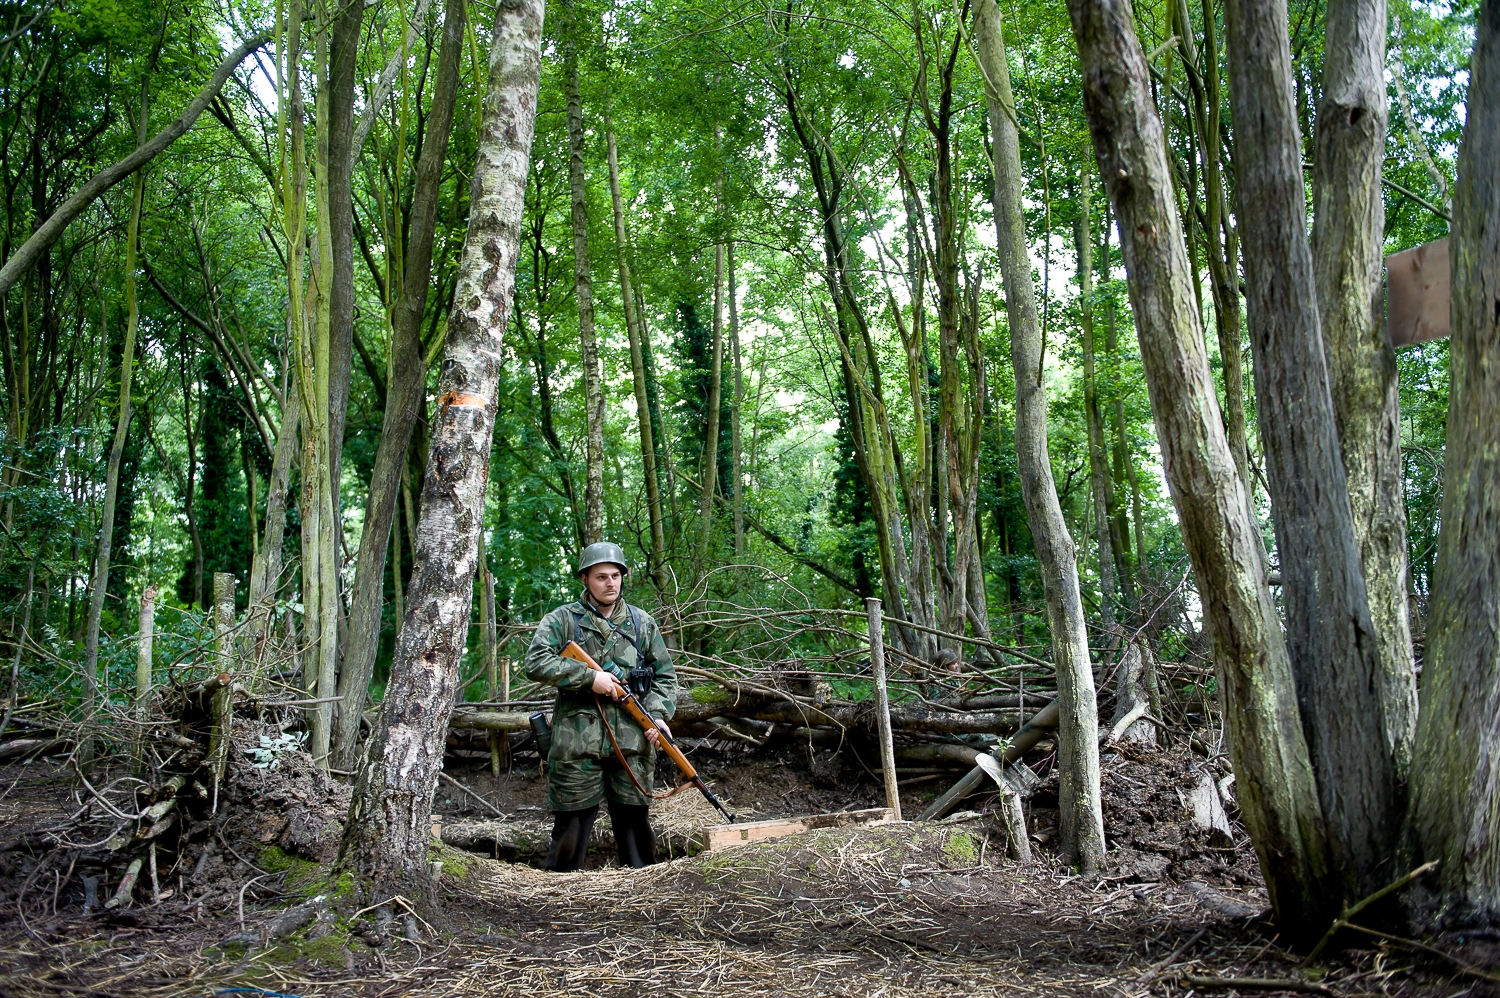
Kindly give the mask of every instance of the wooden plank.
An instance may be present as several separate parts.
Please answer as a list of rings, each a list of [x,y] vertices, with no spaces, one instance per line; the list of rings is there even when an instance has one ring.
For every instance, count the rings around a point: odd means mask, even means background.
[[[704,850],[709,851],[744,845],[754,842],[774,840],[785,836],[815,829],[890,824],[897,820],[889,807],[811,815],[789,819],[777,819],[710,826],[703,830],[701,841]]]
[[[1402,347],[1444,337],[1451,332],[1450,295],[1450,261],[1447,237],[1391,255],[1386,258],[1387,324],[1393,347]]]

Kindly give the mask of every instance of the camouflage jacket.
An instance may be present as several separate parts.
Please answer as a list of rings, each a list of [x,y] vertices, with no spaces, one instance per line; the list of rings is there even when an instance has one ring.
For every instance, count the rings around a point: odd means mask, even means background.
[[[592,684],[594,674],[588,666],[559,655],[569,641],[577,640],[593,659],[623,682],[637,663],[637,644],[643,661],[654,669],[655,681],[642,706],[657,719],[669,720],[674,713],[678,683],[671,657],[657,622],[648,613],[620,601],[608,625],[579,601],[556,608],[540,621],[525,659],[525,671],[529,679],[559,688],[552,720],[554,740],[582,738],[598,745],[572,746],[572,750],[602,757],[614,751],[602,729],[579,716],[597,717]],[[644,754],[648,748],[642,729],[621,706],[601,697],[604,714],[624,754]]]

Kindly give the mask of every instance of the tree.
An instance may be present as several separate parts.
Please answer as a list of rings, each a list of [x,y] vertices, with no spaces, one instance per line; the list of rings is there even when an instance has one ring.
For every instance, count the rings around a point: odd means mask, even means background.
[[[496,11],[469,221],[447,333],[437,415],[423,487],[408,603],[379,720],[360,763],[339,862],[375,891],[426,885],[430,811],[470,622],[482,516],[488,481],[503,335],[510,317],[531,142],[535,127],[543,19],[542,0],[519,0]]]
[[[100,627],[108,585],[120,474],[131,418],[131,389],[139,319],[137,295],[138,243],[144,196],[145,174],[143,167],[135,173],[126,232],[124,289],[127,313],[127,323],[120,361],[118,415],[106,467],[105,490],[100,519],[100,528],[90,585],[90,598],[85,640],[86,717],[93,718],[98,696],[98,660]],[[137,149],[144,145],[149,119],[151,78],[166,30],[167,20],[163,15],[162,28],[142,76],[136,127]]]
[[[1266,587],[1264,557],[1257,525],[1251,519],[1247,492],[1227,440],[1208,363],[1173,194],[1160,121],[1152,99],[1150,79],[1128,0],[1070,0],[1068,7],[1082,67],[1084,100],[1098,164],[1122,237],[1121,246],[1164,465],[1208,625],[1235,768],[1241,783],[1240,803],[1279,922],[1291,938],[1318,932],[1334,912],[1324,885],[1329,870],[1321,808],[1299,716],[1290,661],[1277,613]]]
[[[1301,144],[1292,89],[1286,7],[1275,0],[1227,0],[1226,33],[1236,125],[1236,201],[1244,252],[1250,337],[1255,360],[1256,393],[1286,605],[1287,638],[1304,731],[1318,787],[1333,868],[1325,903],[1353,903],[1388,883],[1399,812],[1397,775],[1379,689],[1380,651],[1370,617],[1324,357],[1311,250],[1306,236]]]
[[[417,161],[407,244],[402,255],[404,277],[391,324],[390,364],[381,434],[373,464],[350,609],[348,638],[338,692],[344,707],[339,716],[335,755],[336,768],[349,769],[355,764],[360,723],[378,649],[387,551],[412,434],[422,402],[426,372],[422,357],[421,330],[426,316],[443,172],[459,89],[460,61],[463,52],[466,7],[462,0],[446,0],[432,107],[427,114],[428,130]]]
[[[1451,378],[1440,543],[1429,618],[1426,662],[1412,769],[1410,820],[1420,858],[1442,861],[1438,872],[1441,913],[1456,924],[1500,919],[1500,778],[1500,536],[1500,226],[1500,173],[1500,2],[1484,0],[1478,12],[1467,102],[1467,119],[1453,200]]]
[[[565,85],[567,108],[568,151],[575,286],[580,338],[580,360],[583,371],[586,423],[586,463],[584,513],[584,544],[591,544],[603,540],[603,438],[605,413],[597,342],[588,233],[587,191],[585,171],[585,135],[579,83],[579,50],[583,28],[574,0],[563,0],[566,37],[564,41]]]
[[[1312,245],[1318,307],[1335,420],[1378,655],[1376,679],[1386,742],[1400,780],[1409,766],[1417,703],[1414,659],[1408,617],[1407,535],[1402,476],[1396,357],[1383,323],[1383,256],[1385,217],[1381,180],[1386,141],[1385,39],[1387,18],[1385,0],[1333,0],[1326,15],[1323,97],[1317,117]],[[1402,802],[1393,799],[1385,821],[1393,825]]]
[[[1016,448],[1028,520],[1040,562],[1058,681],[1059,725],[1059,799],[1063,856],[1091,876],[1103,861],[1105,847],[1100,793],[1095,688],[1077,573],[1076,548],[1065,524],[1054,484],[1048,451],[1046,394],[1041,379],[1042,342],[1025,233],[1019,135],[999,9],[994,0],[976,0],[974,27],[977,53],[983,73],[994,138],[994,179],[992,199],[1011,339],[1011,352],[1016,388]]]

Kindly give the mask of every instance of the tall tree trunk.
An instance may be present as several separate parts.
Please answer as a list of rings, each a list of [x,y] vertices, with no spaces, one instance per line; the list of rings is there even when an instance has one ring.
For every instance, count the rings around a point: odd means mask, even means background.
[[[340,607],[336,515],[331,465],[330,424],[332,381],[332,326],[333,244],[330,183],[330,105],[332,96],[328,78],[330,28],[327,5],[317,1],[315,12],[314,57],[318,86],[314,101],[315,138],[313,166],[314,182],[320,215],[310,260],[311,314],[304,322],[306,376],[303,380],[304,396],[303,533],[304,626],[314,665],[304,676],[309,697],[320,701],[309,709],[309,751],[317,765],[328,767],[335,712],[333,701],[337,688],[338,624]],[[294,108],[298,125],[302,115]]]
[[[1500,216],[1500,1],[1484,0],[1478,14],[1467,101],[1467,119],[1453,203],[1451,376],[1440,539],[1427,632],[1427,654],[1413,764],[1410,819],[1422,858],[1440,860],[1441,895],[1453,920],[1500,920],[1500,739],[1495,720],[1500,717],[1500,228],[1495,223]]]
[[[615,136],[612,124],[607,120],[607,155],[622,302],[630,345],[632,370],[650,526],[652,574],[659,590],[664,590],[668,582],[661,494],[646,369],[643,331],[635,301],[629,262],[629,245],[623,210]]]
[[[841,217],[844,180],[837,160],[826,147],[814,123],[806,119],[799,92],[789,69],[783,67],[783,99],[808,165],[809,173],[819,202],[826,265],[825,278],[834,310],[833,333],[841,342],[841,376],[849,415],[848,426],[858,469],[871,505],[871,518],[875,525],[886,614],[890,619],[907,619],[895,552],[900,541],[893,536],[892,522],[899,524],[899,510],[886,509],[885,497],[889,492],[880,476],[880,462],[874,460],[867,442],[860,411],[863,404],[851,365],[855,330],[866,331],[868,326],[855,290]],[[871,397],[881,397],[878,380],[871,385]],[[878,368],[871,370],[872,378],[878,374]]]
[[[266,495],[266,511],[262,547],[253,557],[248,597],[249,614],[247,631],[255,649],[255,662],[262,665],[266,642],[270,635],[270,619],[276,595],[281,586],[286,523],[286,500],[293,461],[296,453],[301,410],[301,393],[293,367],[282,406],[282,414]]]
[[[127,323],[121,355],[116,427],[106,465],[105,486],[99,533],[90,584],[90,596],[85,638],[85,718],[91,721],[96,713],[99,693],[98,670],[99,639],[112,552],[112,537],[117,503],[120,472],[131,418],[131,388],[135,347],[139,321],[136,275],[140,224],[143,206],[145,176],[143,168],[135,173],[130,212],[126,229],[124,289],[127,313]],[[143,144],[149,120],[150,79],[160,46],[152,50],[142,82],[140,107],[136,130],[137,146]]]
[[[1130,518],[1134,536],[1133,552],[1130,557],[1130,568],[1138,585],[1143,587],[1147,584],[1145,535],[1141,499],[1136,464],[1131,452],[1125,428],[1124,401],[1117,390],[1111,405],[1111,426],[1114,450],[1113,461],[1116,490],[1123,490],[1128,483],[1131,500]],[[1117,307],[1112,294],[1106,304],[1106,351],[1118,365],[1119,352]],[[1107,251],[1100,257],[1100,275],[1106,284],[1112,281],[1109,255]],[[1118,522],[1115,530],[1122,535],[1126,532],[1125,523]],[[1121,499],[1118,517],[1122,522],[1125,515]]]
[[[342,700],[334,757],[336,768],[348,770],[355,765],[360,720],[380,640],[386,557],[412,434],[425,390],[425,373],[420,340],[431,275],[436,223],[445,161],[457,98],[467,10],[465,0],[445,0],[444,21],[432,104],[427,119],[427,132],[416,166],[403,269],[404,283],[393,314],[388,385],[382,431],[372,470],[351,602],[348,635],[338,693]]]
[[[737,558],[744,556],[744,521],[741,431],[741,411],[744,387],[740,346],[734,244],[732,240],[727,247],[727,265],[729,324],[729,338],[734,375],[734,391],[731,406],[731,465],[734,550]]]
[[[892,315],[901,337],[906,357],[908,399],[911,404],[914,447],[903,490],[911,537],[907,596],[908,610],[913,622],[936,630],[938,623],[934,585],[932,545],[933,519],[930,499],[932,487],[932,448],[927,401],[928,373],[924,339],[923,288],[925,281],[925,257],[916,249],[914,213],[908,213],[908,236],[912,250],[912,320],[910,325],[903,320],[900,308],[893,297],[890,304]],[[935,636],[916,632],[906,650],[924,660],[931,660],[937,649]]]
[[[1004,42],[1001,15],[995,0],[976,0],[974,29],[978,59],[985,77],[987,105],[994,136],[994,183],[992,195],[1016,386],[1016,452],[1025,503],[1044,586],[1059,694],[1059,798],[1062,854],[1090,876],[1103,861],[1105,849],[1099,779],[1097,705],[1073,542],[1067,531],[1053,481],[1048,451],[1046,400],[1041,378],[1041,341],[1022,202],[1023,183],[1017,123]]]
[[[593,544],[603,539],[603,440],[604,406],[596,333],[588,236],[587,190],[584,166],[585,140],[579,87],[578,46],[583,27],[578,18],[574,0],[563,0],[567,34],[564,44],[565,76],[575,290],[579,318],[580,352],[585,392],[586,424],[586,468],[584,510],[584,544]]]
[[[1212,259],[1211,276],[1226,403],[1225,410],[1228,439],[1241,475],[1248,487],[1250,475],[1243,371],[1239,271],[1238,231],[1230,218],[1228,188],[1224,178],[1224,143],[1222,139],[1222,94],[1216,30],[1212,0],[1203,0],[1205,18],[1203,64],[1206,89],[1207,113],[1204,134],[1206,192],[1208,201],[1209,243]]]
[[[711,336],[708,406],[703,454],[702,487],[699,512],[700,534],[698,549],[700,572],[705,570],[712,530],[713,499],[717,483],[723,360],[723,295],[725,260],[724,244],[720,241],[715,247],[714,305]]]
[[[1146,376],[1167,477],[1208,623],[1236,772],[1242,784],[1241,810],[1252,837],[1275,911],[1289,939],[1320,930],[1338,909],[1324,888],[1328,868],[1321,810],[1295,698],[1295,684],[1276,608],[1266,587],[1264,556],[1258,525],[1251,518],[1248,497],[1226,437],[1190,283],[1185,246],[1172,195],[1161,124],[1153,101],[1145,54],[1140,45],[1129,0],[1069,0],[1069,13],[1082,64],[1084,102],[1101,174],[1117,220]]]
[[[343,3],[331,28],[329,58],[327,201],[326,211],[331,244],[332,269],[329,305],[330,344],[329,357],[329,461],[332,505],[335,515],[332,523],[336,557],[342,536],[340,493],[342,447],[349,399],[352,358],[354,303],[354,257],[352,231],[352,173],[355,157],[352,142],[358,49],[365,3]]]
[[[1391,880],[1389,864],[1397,832],[1398,782],[1379,690],[1380,654],[1369,612],[1324,358],[1306,216],[1301,143],[1293,101],[1286,5],[1280,0],[1226,0],[1226,32],[1236,120],[1237,205],[1246,266],[1248,315],[1259,413],[1283,583],[1288,641],[1303,725],[1318,786],[1336,880],[1329,888],[1345,892],[1331,900],[1353,903]]]
[[[1079,215],[1075,233],[1078,254],[1079,300],[1085,397],[1084,402],[1101,590],[1101,619],[1107,645],[1114,644],[1116,623],[1116,586],[1114,546],[1111,534],[1111,512],[1114,507],[1112,483],[1107,465],[1102,420],[1099,407],[1095,365],[1095,341],[1093,307],[1093,253],[1090,191],[1092,179],[1086,169],[1080,177]]]
[[[1384,203],[1380,182],[1387,129],[1385,74],[1386,0],[1331,0],[1327,10],[1323,96],[1317,119],[1312,246],[1320,317],[1336,424],[1378,651],[1377,685],[1385,719],[1385,736],[1402,779],[1409,764],[1417,710],[1414,656],[1408,619],[1407,540],[1401,463],[1397,363],[1383,320]]]
[[[286,87],[285,99],[288,107],[283,143],[280,200],[283,234],[287,251],[285,259],[288,295],[287,316],[295,374],[292,383],[300,393],[299,408],[302,418],[302,486],[298,501],[302,540],[301,593],[305,618],[317,623],[315,547],[309,545],[310,520],[316,521],[318,505],[309,503],[309,489],[315,477],[315,461],[309,462],[305,456],[317,417],[308,344],[308,321],[304,275],[307,239],[305,105],[301,84],[303,6],[301,0],[289,0],[283,39],[278,45],[278,83]],[[303,671],[307,672],[308,655],[299,655]],[[309,712],[309,728],[316,721],[316,712]],[[310,687],[309,675],[302,678],[304,688]],[[309,552],[314,553],[314,561],[308,562]]]
[[[497,8],[469,218],[445,344],[440,389],[423,488],[406,617],[394,653],[391,675],[377,727],[359,767],[339,860],[375,898],[385,897],[402,888],[426,888],[431,806],[469,628],[480,530],[493,440],[495,400],[505,330],[512,306],[530,147],[534,131],[544,10],[541,0],[514,0]]]

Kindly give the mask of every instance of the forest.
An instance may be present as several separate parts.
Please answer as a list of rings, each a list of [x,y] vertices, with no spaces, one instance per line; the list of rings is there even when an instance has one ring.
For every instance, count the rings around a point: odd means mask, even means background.
[[[5,0],[0,3],[0,655],[0,902],[18,921],[0,932],[0,994],[262,994],[711,993],[708,965],[731,994],[895,994],[1500,993],[1500,924],[1500,0],[551,0]],[[539,619],[581,595],[579,557],[601,540],[623,547],[626,601],[650,615],[675,665],[673,729],[686,754],[741,818],[810,821],[810,830],[720,853],[714,815],[694,790],[652,809],[661,862],[628,881],[603,874],[622,819],[596,831],[587,874],[543,874],[548,753],[535,717],[564,701],[530,670]],[[1398,268],[1415,268],[1424,310],[1415,333],[1398,324]],[[697,910],[662,923],[632,882]],[[751,929],[789,891],[812,910]],[[572,932],[633,924],[608,953],[557,924]]]

